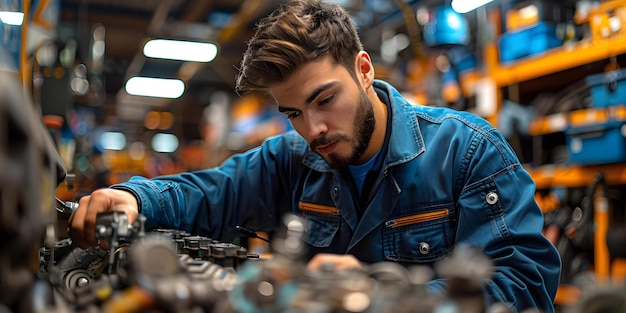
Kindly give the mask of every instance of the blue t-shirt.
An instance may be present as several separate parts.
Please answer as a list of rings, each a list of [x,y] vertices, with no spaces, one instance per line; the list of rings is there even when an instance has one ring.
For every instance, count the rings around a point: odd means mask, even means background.
[[[348,167],[351,174],[356,185],[359,195],[362,195],[362,190],[368,173],[374,166],[377,162],[378,159],[381,154],[380,149],[371,159],[364,163],[359,165],[349,165]]]

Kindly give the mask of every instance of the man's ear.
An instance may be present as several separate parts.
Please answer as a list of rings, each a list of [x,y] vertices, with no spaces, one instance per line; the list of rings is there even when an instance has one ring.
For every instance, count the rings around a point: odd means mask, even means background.
[[[357,55],[355,62],[355,67],[357,76],[363,83],[364,90],[368,88],[372,85],[375,76],[374,67],[372,63],[371,59],[368,53],[364,51],[360,51]]]

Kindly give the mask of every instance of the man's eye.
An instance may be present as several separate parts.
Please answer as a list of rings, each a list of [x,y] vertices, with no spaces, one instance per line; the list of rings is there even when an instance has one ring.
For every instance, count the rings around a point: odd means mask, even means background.
[[[299,116],[300,116],[301,113],[299,112],[294,112],[290,113],[286,113],[288,119],[293,119]]]
[[[319,101],[319,105],[324,105],[329,103],[334,99],[334,95],[330,96]]]

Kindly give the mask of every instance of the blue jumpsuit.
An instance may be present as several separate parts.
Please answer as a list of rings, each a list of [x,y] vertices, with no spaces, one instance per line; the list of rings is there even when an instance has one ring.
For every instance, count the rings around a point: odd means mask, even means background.
[[[535,184],[507,142],[495,128],[483,119],[468,113],[448,109],[411,105],[388,83],[376,79],[374,86],[379,96],[388,106],[389,124],[381,169],[365,201],[361,201],[350,176],[344,170],[331,168],[319,155],[311,151],[306,141],[293,131],[267,139],[260,147],[232,157],[216,168],[149,179],[134,177],[128,182],[112,187],[130,191],[139,199],[141,212],[147,217],[148,226],[183,229],[196,234],[226,241],[239,237],[234,228],[239,225],[259,231],[272,231],[279,225],[284,214],[289,212],[306,217],[308,228],[304,238],[312,253],[322,252],[354,254],[362,262],[396,261],[406,264],[431,264],[448,256],[457,243],[480,247],[495,265],[495,274],[485,287],[485,298],[488,304],[502,302],[519,311],[529,308],[537,308],[545,312],[554,312],[553,300],[559,283],[560,261],[556,248],[542,236],[543,216],[534,199]],[[445,290],[445,279],[435,279],[428,284],[432,291]]]

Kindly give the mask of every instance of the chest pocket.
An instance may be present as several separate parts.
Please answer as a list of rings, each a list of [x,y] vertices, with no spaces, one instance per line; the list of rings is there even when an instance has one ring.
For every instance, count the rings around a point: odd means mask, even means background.
[[[435,208],[422,212],[394,217],[386,221],[383,227],[383,246],[385,259],[392,261],[412,263],[431,263],[439,260],[445,257],[452,249],[454,244],[455,232],[454,207],[452,205]]]
[[[300,202],[299,206],[301,213],[307,220],[307,231],[305,232],[303,240],[310,245],[317,247],[328,247],[331,243],[340,225],[341,213],[339,209],[335,207],[304,202]]]

